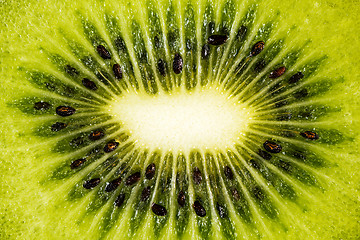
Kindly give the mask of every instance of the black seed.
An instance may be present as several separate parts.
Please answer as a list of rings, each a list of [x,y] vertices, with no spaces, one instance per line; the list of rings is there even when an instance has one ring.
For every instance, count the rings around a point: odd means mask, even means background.
[[[97,51],[100,56],[104,59],[111,59],[111,56],[107,49],[102,45],[98,45],[97,47]]]
[[[158,66],[158,70],[162,76],[165,76],[166,74],[166,70],[165,72],[166,68],[166,65],[164,60],[160,59],[158,61],[157,68]]]
[[[150,163],[152,164],[148,165],[147,169],[146,167],[145,177],[150,180],[151,179],[155,176],[156,167],[154,163]]]
[[[276,102],[275,105],[276,108],[279,108],[288,104],[289,103],[285,100],[283,100]]]
[[[50,104],[47,102],[36,102],[34,105],[34,109],[39,110],[45,110],[50,108],[51,104]]]
[[[198,200],[196,200],[193,205],[193,207],[195,211],[195,212],[198,216],[202,217],[206,216],[206,211],[205,209]]]
[[[114,202],[114,204],[116,207],[120,207],[123,203],[125,199],[125,194],[121,193],[121,195],[120,193]]]
[[[258,153],[262,158],[266,160],[270,160],[272,157],[272,155],[267,152],[260,149],[259,149]]]
[[[291,84],[298,82],[298,81],[304,77],[304,74],[301,72],[299,72],[295,74],[291,77],[290,78],[288,82]]]
[[[104,132],[96,130],[96,131],[91,132],[88,137],[89,137],[89,139],[93,141],[98,140],[104,137],[105,133],[104,135]]]
[[[307,89],[303,89],[299,91],[295,93],[294,92],[294,97],[297,99],[303,98],[307,96],[308,94],[308,93]]]
[[[280,167],[286,171],[287,172],[291,172],[292,168],[291,164],[282,160],[279,160],[279,167]]]
[[[124,78],[123,77],[122,70],[119,64],[114,64],[113,67],[113,72],[115,76],[115,78],[120,79]]]
[[[286,69],[283,65],[282,67],[280,67],[270,73],[269,78],[277,78],[281,76],[285,73]]]
[[[64,67],[66,73],[72,76],[75,76],[79,74],[79,73],[76,69],[69,65],[66,65],[65,68]]]
[[[319,137],[317,133],[310,131],[306,131],[299,134],[302,136],[303,136],[303,137],[311,140],[315,140],[319,139]]]
[[[115,179],[108,183],[105,189],[106,192],[110,192],[115,190],[120,184],[122,179],[120,178],[122,177],[119,177]]]
[[[270,141],[265,141],[263,145],[266,151],[270,152],[271,153],[277,153],[281,152],[282,148],[281,145],[278,144],[274,142]]]
[[[154,203],[153,203],[151,208],[152,208],[153,213],[159,216],[164,216],[168,213],[167,212],[166,208],[158,204]]]
[[[202,48],[201,55],[203,60],[204,59],[208,59],[210,54],[210,46],[208,44],[204,44]]]
[[[236,37],[237,39],[242,40],[243,40],[246,35],[247,31],[247,28],[245,26],[241,26],[238,31]]]
[[[292,116],[292,114],[290,113],[286,114],[284,114],[277,117],[276,119],[279,121],[286,121],[291,120]]]
[[[55,132],[59,131],[63,129],[68,125],[66,123],[58,122],[54,123],[51,127],[51,129],[54,133]]]
[[[60,116],[64,117],[69,116],[74,114],[76,110],[73,108],[69,106],[58,106],[56,109],[56,113]]]
[[[238,201],[240,199],[240,195],[237,189],[235,188],[234,187],[231,191],[233,197],[235,201]]]
[[[87,88],[91,90],[97,90],[97,88],[96,84],[92,81],[86,78],[85,77],[82,81],[82,84]]]
[[[83,187],[86,189],[91,189],[96,187],[100,182],[100,178],[95,178],[84,182]]]
[[[263,200],[264,199],[264,195],[260,187],[257,186],[253,188],[252,192],[255,197],[260,200]]]
[[[259,170],[260,170],[260,166],[256,160],[252,159],[249,161],[250,166],[251,166],[256,169]]]
[[[195,167],[193,170],[193,179],[195,184],[200,184],[202,180],[202,177],[201,172],[198,167]]]
[[[148,187],[144,188],[142,192],[140,200],[144,202],[145,201],[149,199],[151,193],[151,189],[149,185]]]
[[[175,74],[180,74],[182,72],[183,64],[183,60],[180,54],[178,53],[176,53],[174,57],[173,64],[173,70]]]
[[[265,60],[263,59],[259,61],[255,64],[254,71],[259,72],[260,72],[265,68],[266,64]]]
[[[264,48],[265,43],[262,41],[260,41],[256,43],[253,47],[251,51],[250,56],[255,56],[262,52],[262,51]]]
[[[183,191],[180,191],[178,195],[178,196],[177,200],[179,205],[182,207],[185,205],[186,201],[186,197]]]
[[[220,217],[222,218],[226,218],[227,216],[227,208],[226,210],[225,206],[222,205],[218,203],[217,202],[216,207],[217,209]]]
[[[77,147],[83,144],[84,142],[83,138],[82,137],[79,137],[72,139],[69,144],[71,145],[69,146]]]
[[[113,141],[111,141],[107,143],[104,147],[104,152],[108,153],[113,151],[119,146],[119,142]]]
[[[208,37],[208,41],[207,43],[211,45],[221,45],[225,43],[228,39],[227,35],[212,35]]]
[[[136,183],[140,180],[141,175],[140,172],[137,172],[133,174],[126,179],[125,184],[128,186],[132,185]]]
[[[75,169],[79,167],[85,163],[86,161],[86,159],[84,158],[82,159],[78,159],[72,162],[70,166],[71,169]]]
[[[230,180],[233,180],[234,177],[232,169],[228,166],[225,166],[224,171],[225,176]]]

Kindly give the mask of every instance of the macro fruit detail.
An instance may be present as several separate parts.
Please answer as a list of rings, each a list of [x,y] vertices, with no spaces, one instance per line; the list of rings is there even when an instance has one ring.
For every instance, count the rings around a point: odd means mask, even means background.
[[[6,101],[7,107],[28,120],[26,130],[36,144],[28,150],[35,155],[33,177],[44,195],[55,214],[57,209],[62,212],[61,221],[68,224],[70,229],[86,239],[160,238],[207,239],[281,239],[299,237],[305,239],[316,231],[307,226],[301,217],[322,200],[316,200],[317,194],[324,194],[336,185],[331,170],[339,168],[338,161],[329,157],[337,148],[357,142],[347,130],[352,119],[340,123],[330,120],[346,113],[346,105],[328,100],[334,91],[341,88],[345,81],[343,75],[326,75],[331,56],[313,46],[311,37],[299,36],[298,30],[300,23],[283,26],[282,9],[272,10],[267,16],[260,1],[178,1],[138,1],[134,4],[99,2],[93,6],[81,2],[74,12],[69,11],[69,19],[43,32],[39,26],[34,27],[37,37],[42,40],[35,47],[36,57],[25,56],[16,61],[16,74],[31,89]],[[63,237],[72,235],[64,231]]]

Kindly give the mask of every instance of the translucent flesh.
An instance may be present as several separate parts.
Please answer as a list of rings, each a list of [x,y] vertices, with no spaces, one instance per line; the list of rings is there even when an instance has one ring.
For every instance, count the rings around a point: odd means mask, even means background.
[[[117,238],[130,237],[127,230],[132,216],[132,205],[127,206],[120,218],[107,234],[103,235],[104,230],[98,225],[104,212],[112,206],[110,202],[99,211],[96,216],[83,214],[94,194],[90,194],[81,200],[73,201],[64,201],[70,188],[80,180],[82,176],[76,176],[65,181],[41,183],[50,175],[49,170],[54,168],[64,156],[50,151],[57,139],[51,138],[45,140],[34,135],[34,130],[46,119],[26,115],[8,106],[9,102],[34,94],[51,97],[50,93],[38,90],[28,83],[23,74],[16,69],[25,63],[33,68],[56,72],[40,48],[43,44],[47,49],[56,52],[63,51],[66,44],[58,29],[65,26],[79,32],[81,28],[76,9],[84,15],[94,19],[101,19],[103,11],[117,13],[120,17],[119,22],[126,26],[127,16],[134,15],[146,27],[147,19],[142,13],[146,6],[143,2],[131,1],[131,4],[77,1],[31,2],[4,2],[0,10],[1,22],[0,33],[2,45],[0,57],[1,71],[1,87],[0,108],[3,115],[0,121],[1,132],[0,147],[1,196],[0,211],[1,215],[0,228],[0,239],[96,239],[100,236],[107,238]],[[317,176],[321,177],[324,191],[314,188],[299,187],[298,193],[303,196],[296,205],[292,202],[279,200],[274,189],[269,189],[269,195],[275,198],[277,207],[283,212],[290,212],[281,217],[281,226],[274,220],[263,218],[260,211],[255,210],[255,224],[258,230],[254,232],[249,226],[243,223],[240,217],[230,211],[230,216],[236,227],[237,238],[251,238],[261,235],[266,239],[282,238],[295,239],[299,238],[318,239],[357,239],[360,233],[358,225],[359,219],[359,147],[360,112],[358,100],[360,96],[359,69],[358,4],[345,1],[341,3],[325,1],[278,2],[270,1],[259,2],[259,14],[263,16],[261,22],[267,21],[267,15],[275,15],[278,8],[280,11],[278,35],[271,38],[276,39],[289,35],[294,37],[285,47],[300,47],[298,40],[311,39],[312,43],[304,49],[305,55],[311,58],[312,54],[324,54],[328,56],[325,67],[318,70],[323,77],[343,76],[345,80],[322,99],[317,100],[336,106],[341,106],[341,112],[332,113],[319,123],[326,127],[335,128],[350,136],[354,139],[338,145],[323,145],[315,148],[330,162],[332,167],[314,170]],[[153,214],[149,211],[145,215],[135,237],[143,239],[160,238],[167,239],[176,236],[175,223],[177,218],[173,214],[159,235],[154,234]],[[201,228],[196,220],[197,216],[191,210],[183,238],[197,238]],[[213,238],[226,238],[214,223],[211,230]],[[180,1],[175,4],[177,12],[184,12],[184,4]],[[140,187],[136,187],[130,198],[134,202],[140,191]],[[298,26],[294,32],[281,32],[294,25]],[[166,10],[168,5],[164,2],[160,2],[156,5]],[[203,10],[204,0],[193,4]],[[215,7],[223,5],[222,1],[212,3]],[[238,6],[247,6],[248,2],[239,2]],[[210,221],[218,223],[218,219],[215,215]],[[294,180],[288,179],[295,186],[299,184]],[[129,27],[124,27],[124,32],[130,32]],[[135,51],[129,53],[135,59]],[[184,36],[185,32],[182,28],[180,35]],[[203,13],[199,10],[198,17]],[[174,202],[175,196],[170,195]],[[106,35],[105,29],[101,34]],[[302,208],[297,205],[307,206]]]

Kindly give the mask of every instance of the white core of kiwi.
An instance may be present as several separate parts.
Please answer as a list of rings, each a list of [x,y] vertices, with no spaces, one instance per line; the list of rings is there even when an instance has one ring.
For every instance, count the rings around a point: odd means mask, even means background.
[[[158,149],[175,152],[186,151],[193,149],[206,149],[208,148],[225,150],[241,140],[247,131],[251,117],[251,109],[245,107],[245,105],[231,97],[225,92],[214,86],[188,92],[176,91],[169,94],[159,94],[152,96],[133,92],[124,94],[114,101],[112,105],[108,106],[111,115],[119,121],[123,128],[130,132],[131,138],[141,145],[153,149]]]

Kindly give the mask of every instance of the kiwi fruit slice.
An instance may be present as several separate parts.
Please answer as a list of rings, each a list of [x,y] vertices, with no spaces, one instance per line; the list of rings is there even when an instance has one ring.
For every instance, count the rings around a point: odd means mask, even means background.
[[[359,6],[356,2],[320,1],[227,0],[211,1],[79,1],[17,1],[3,2],[1,8],[1,122],[0,154],[1,188],[1,239],[307,239],[358,239],[360,235],[359,172],[359,57],[358,18]]]

